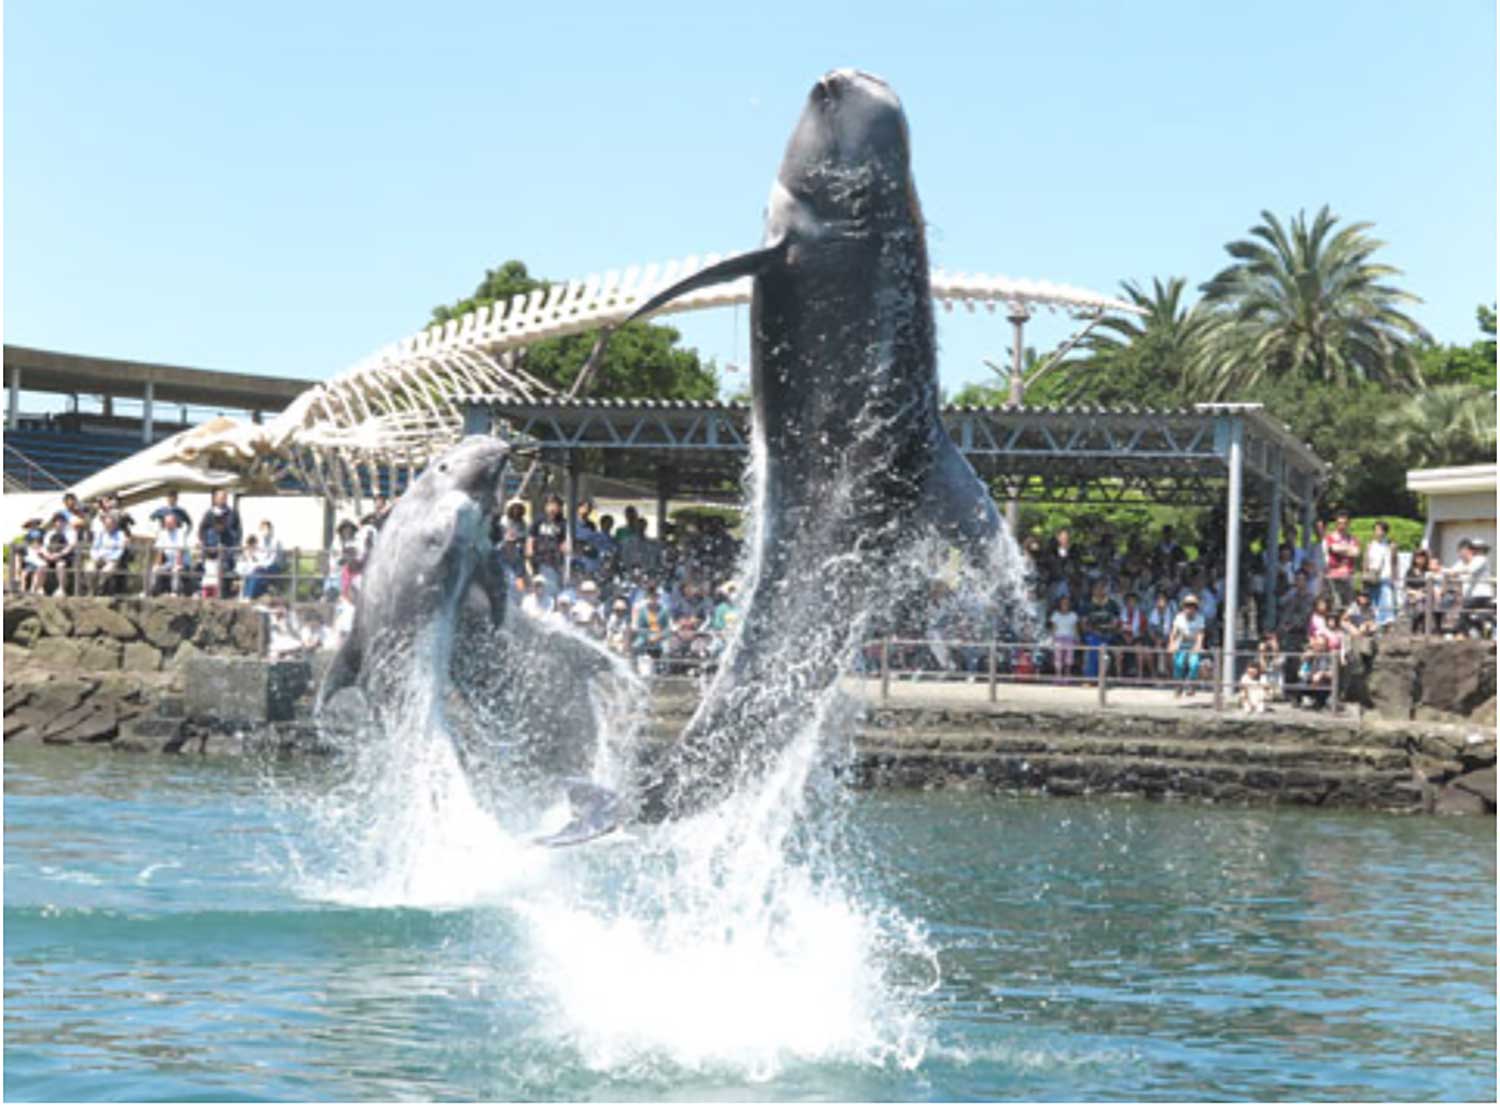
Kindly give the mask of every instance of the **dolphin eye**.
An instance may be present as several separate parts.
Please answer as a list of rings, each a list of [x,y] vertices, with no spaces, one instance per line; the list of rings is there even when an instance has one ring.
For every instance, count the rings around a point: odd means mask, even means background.
[[[450,469],[446,461],[438,463],[437,468],[440,473],[445,473]]]

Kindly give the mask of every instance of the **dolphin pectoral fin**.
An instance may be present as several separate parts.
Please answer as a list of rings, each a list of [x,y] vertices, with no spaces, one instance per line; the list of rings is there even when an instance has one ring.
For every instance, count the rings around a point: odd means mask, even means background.
[[[315,714],[321,714],[331,698],[339,691],[356,683],[362,662],[362,653],[356,636],[350,634],[339,647],[322,678],[315,701]]]
[[[990,541],[1000,532],[1000,517],[988,489],[954,444],[945,437],[935,464],[925,484],[923,502],[919,512],[934,529],[957,544],[969,547]]]
[[[741,277],[758,275],[770,264],[784,257],[786,249],[785,239],[778,239],[770,245],[730,257],[694,273],[654,295],[634,310],[621,324],[628,323],[659,308],[680,296],[692,291]]]
[[[568,779],[563,781],[573,815],[563,828],[554,833],[532,839],[535,845],[552,848],[567,847],[582,844],[608,834],[620,826],[623,812],[622,801],[619,794],[583,779]]]

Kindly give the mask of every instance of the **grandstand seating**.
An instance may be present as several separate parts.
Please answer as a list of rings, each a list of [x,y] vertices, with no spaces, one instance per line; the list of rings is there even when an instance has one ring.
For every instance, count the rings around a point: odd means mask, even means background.
[[[142,444],[138,435],[19,428],[5,433],[4,472],[11,489],[18,485],[28,489],[58,489],[71,485],[141,450]]]

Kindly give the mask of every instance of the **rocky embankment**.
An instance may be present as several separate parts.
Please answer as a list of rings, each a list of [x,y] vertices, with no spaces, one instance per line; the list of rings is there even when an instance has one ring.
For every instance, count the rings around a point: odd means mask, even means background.
[[[1495,813],[1495,663],[1493,643],[1475,641],[1427,642],[1391,639],[1351,693],[1369,708],[1363,719],[1315,715],[1217,716],[1205,711],[1021,707],[955,698],[951,704],[894,699],[871,707],[857,733],[853,778],[863,785],[1206,800],[1221,804],[1341,806],[1404,812]],[[225,754],[319,752],[318,735],[306,718],[316,668],[307,662],[264,662],[262,617],[242,603],[182,599],[53,599],[22,596],[5,600],[5,744],[103,744],[133,752]],[[689,680],[663,680],[655,685],[651,735],[669,745],[697,703],[697,686]]]

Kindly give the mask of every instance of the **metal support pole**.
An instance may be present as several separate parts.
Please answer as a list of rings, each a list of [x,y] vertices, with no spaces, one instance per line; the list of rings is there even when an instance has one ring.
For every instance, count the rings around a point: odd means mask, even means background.
[[[578,476],[574,453],[569,450],[565,459],[565,507],[566,553],[564,559],[564,586],[571,581],[573,556],[576,546],[576,521],[578,501]]]
[[[147,445],[151,444],[153,440],[154,425],[153,420],[154,382],[148,379],[144,384],[142,418],[142,442]]]
[[[19,426],[20,404],[20,394],[22,374],[20,366],[12,366],[8,400],[7,417],[7,429],[16,430]]]
[[[1275,628],[1278,602],[1277,579],[1281,530],[1284,464],[1278,450],[1272,467],[1273,475],[1266,542],[1266,578],[1262,601],[1262,609],[1265,616],[1261,624],[1262,631]]]
[[[1098,648],[1099,656],[1099,661],[1097,683],[1097,691],[1099,707],[1104,708],[1107,704],[1107,688],[1108,650],[1107,646],[1102,645]]]
[[[1332,662],[1330,702],[1331,712],[1336,715],[1340,713],[1341,709],[1340,687],[1341,683],[1341,657],[1339,651],[1334,651],[1332,655]]]
[[[299,585],[300,553],[300,548],[294,547],[292,553],[290,576],[290,597],[288,601],[288,605],[295,605],[297,600]]]
[[[890,677],[890,638],[887,636],[882,639],[880,659],[881,675],[881,701],[889,699]]]
[[[1009,386],[1009,405],[1016,407],[1024,405],[1024,326],[1031,316],[1024,304],[1017,302],[1011,305],[1006,319],[1013,325],[1013,355]],[[1017,535],[1019,524],[1019,504],[1013,487],[1006,502],[1005,512],[1007,525],[1012,536]]]
[[[668,499],[671,475],[667,468],[657,467],[656,502],[657,539],[664,542],[667,519],[667,513]]]
[[[1240,543],[1240,521],[1242,510],[1243,488],[1243,420],[1238,416],[1230,418],[1229,428],[1228,459],[1229,472],[1226,541],[1226,577],[1223,603],[1223,636],[1222,640],[1224,665],[1222,680],[1224,686],[1232,691],[1234,680],[1234,653],[1237,646],[1237,624],[1239,599]]]
[[[991,703],[997,702],[998,670],[998,658],[999,646],[996,638],[992,637],[989,656],[988,698]]]

